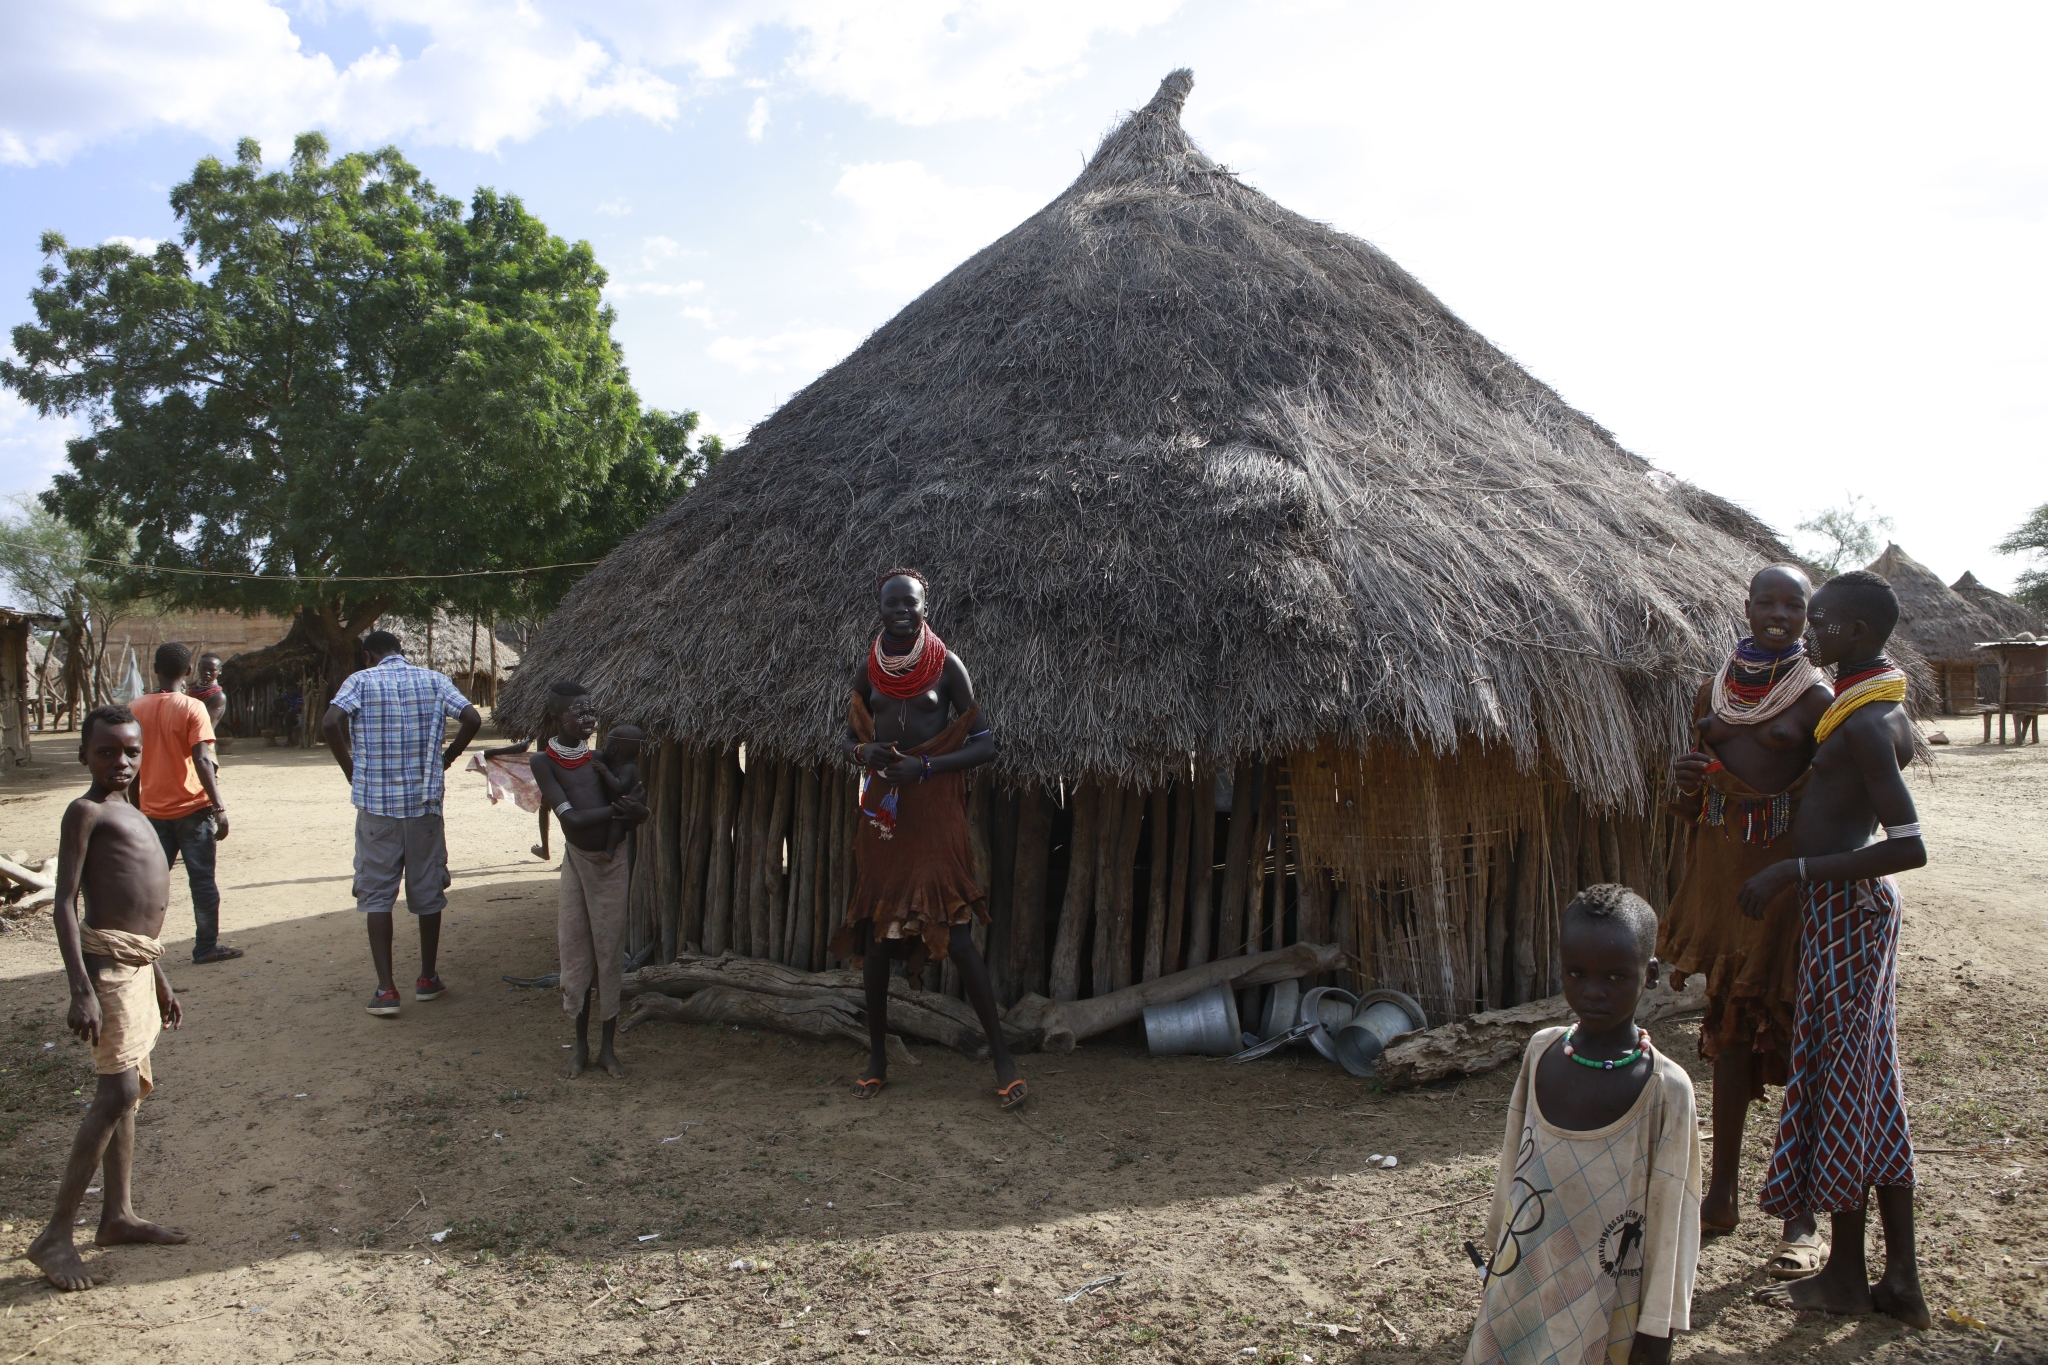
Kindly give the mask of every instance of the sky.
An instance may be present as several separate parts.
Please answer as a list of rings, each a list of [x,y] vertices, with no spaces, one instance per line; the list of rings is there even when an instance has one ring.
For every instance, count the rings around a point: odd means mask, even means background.
[[[2048,82],[2038,78],[2048,7],[2033,5],[1222,3],[1218,0],[663,0],[302,0],[9,0],[0,7],[0,326],[27,322],[44,230],[78,243],[175,237],[167,195],[200,161],[254,135],[278,164],[298,131],[320,128],[339,151],[395,144],[445,192],[466,198],[479,185],[518,195],[556,234],[589,241],[610,273],[617,334],[643,402],[701,411],[707,427],[735,440],[952,267],[1061,192],[1121,113],[1143,104],[1172,68],[1195,71],[1183,123],[1207,152],[1286,206],[1377,244],[1496,344],[1655,465],[1745,504],[1782,531],[1853,494],[1894,523],[1889,536],[1938,573],[2008,587],[2024,563],[1992,548],[2048,491]],[[42,419],[0,391],[0,495],[34,492],[61,466],[68,422]]]

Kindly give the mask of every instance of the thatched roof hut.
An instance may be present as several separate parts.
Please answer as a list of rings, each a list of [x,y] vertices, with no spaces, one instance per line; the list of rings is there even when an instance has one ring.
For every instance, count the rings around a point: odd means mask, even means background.
[[[490,705],[520,664],[521,653],[489,619],[479,616],[459,616],[438,608],[430,619],[416,621],[388,618],[378,624],[399,637],[407,659],[416,665],[445,673],[475,703]]]
[[[1952,714],[1974,709],[1978,699],[1978,672],[1982,659],[1975,644],[2005,634],[1995,619],[1893,543],[1888,543],[1883,554],[1866,567],[1890,581],[1900,601],[1900,621],[1893,636],[1921,654],[1932,668],[1938,680],[1941,712]]]
[[[2048,628],[2041,614],[1976,579],[1973,573],[1966,571],[1950,588],[1958,594],[1968,600],[1999,626],[2001,638],[2015,637],[2022,633],[2042,634]]]
[[[1440,1017],[1546,992],[1553,977],[1549,917],[1586,876],[1631,880],[1661,902],[1672,873],[1671,832],[1653,800],[1668,758],[1683,745],[1693,688],[1726,649],[1748,575],[1781,546],[1746,512],[1656,471],[1480,336],[1377,248],[1282,208],[1198,151],[1179,123],[1192,77],[1182,70],[1108,136],[1073,186],[957,268],[761,424],[694,489],[593,569],[545,625],[503,700],[506,723],[536,728],[546,683],[570,675],[590,686],[606,716],[674,740],[675,858],[650,872],[651,932],[805,962],[820,958],[850,797],[832,756],[850,673],[873,632],[875,574],[911,562],[932,575],[934,625],[972,664],[1001,752],[975,799],[987,835],[999,971],[1009,990],[1089,991],[1280,936],[1346,934],[1364,976],[1411,989]],[[749,840],[773,885],[749,892],[731,865]],[[1215,773],[1230,775],[1234,809],[1211,828]],[[1063,960],[1094,924],[1094,955],[1078,968]]]

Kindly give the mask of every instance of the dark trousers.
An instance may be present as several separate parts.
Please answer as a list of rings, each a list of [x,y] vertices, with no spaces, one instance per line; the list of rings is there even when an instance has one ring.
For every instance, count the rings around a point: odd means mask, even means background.
[[[195,937],[193,955],[195,961],[212,951],[218,941],[220,896],[215,877],[216,855],[215,824],[211,809],[202,809],[174,819],[150,818],[162,845],[169,866],[174,867],[181,853],[185,860],[195,919]]]

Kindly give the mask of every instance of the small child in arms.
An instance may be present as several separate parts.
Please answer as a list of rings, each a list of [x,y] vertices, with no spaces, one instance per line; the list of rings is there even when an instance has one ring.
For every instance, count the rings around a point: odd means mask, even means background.
[[[1562,912],[1559,949],[1566,1001],[1578,1018],[1574,1025],[1540,1030],[1528,1045],[1510,1106],[1487,1238],[1490,1254],[1483,1307],[1465,1358],[1466,1365],[1513,1361],[1605,1361],[1612,1365],[1666,1365],[1674,1331],[1687,1329],[1699,1246],[1702,1163],[1692,1086],[1684,1068],[1654,1050],[1633,1019],[1642,991],[1657,978],[1655,913],[1641,897],[1619,885],[1596,885],[1583,890]]]
[[[640,727],[619,724],[608,732],[596,766],[606,784],[606,795],[613,800],[624,799],[644,806],[647,794],[637,763],[645,736]],[[614,818],[607,837],[607,855],[613,853],[639,822],[622,818]],[[631,865],[631,853],[629,849],[629,876]]]
[[[68,806],[61,825],[54,926],[70,986],[69,1029],[92,1045],[98,1087],[70,1152],[51,1220],[25,1253],[59,1291],[84,1290],[94,1285],[73,1244],[73,1222],[96,1169],[104,1177],[96,1244],[183,1244],[187,1233],[142,1221],[131,1208],[130,1187],[136,1107],[152,1088],[150,1055],[162,1027],[178,1028],[182,1012],[160,964],[160,934],[168,901],[169,873],[159,837],[148,819],[126,799],[140,767],[143,729],[125,706],[96,708],[83,721],[80,756],[94,778],[87,792]],[[85,908],[82,930],[76,908],[82,892]]]

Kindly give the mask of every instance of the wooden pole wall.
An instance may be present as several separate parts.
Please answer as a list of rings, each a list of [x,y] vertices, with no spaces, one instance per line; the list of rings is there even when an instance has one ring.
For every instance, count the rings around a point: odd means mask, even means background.
[[[1049,865],[1054,808],[1051,796],[1034,787],[1019,792],[1015,863],[1012,883],[1009,991],[1003,1002],[1006,1006],[1027,993],[1046,994],[1046,923]]]
[[[1078,785],[1071,795],[1073,831],[1069,841],[1068,874],[1049,970],[1051,998],[1056,1001],[1079,999],[1079,965],[1094,899],[1099,806],[1103,805],[1101,789],[1091,782]]]
[[[1192,836],[1190,856],[1187,918],[1189,938],[1187,961],[1189,967],[1203,965],[1213,959],[1213,928],[1215,800],[1216,773],[1212,768],[1198,767],[1191,791],[1191,814]]]

